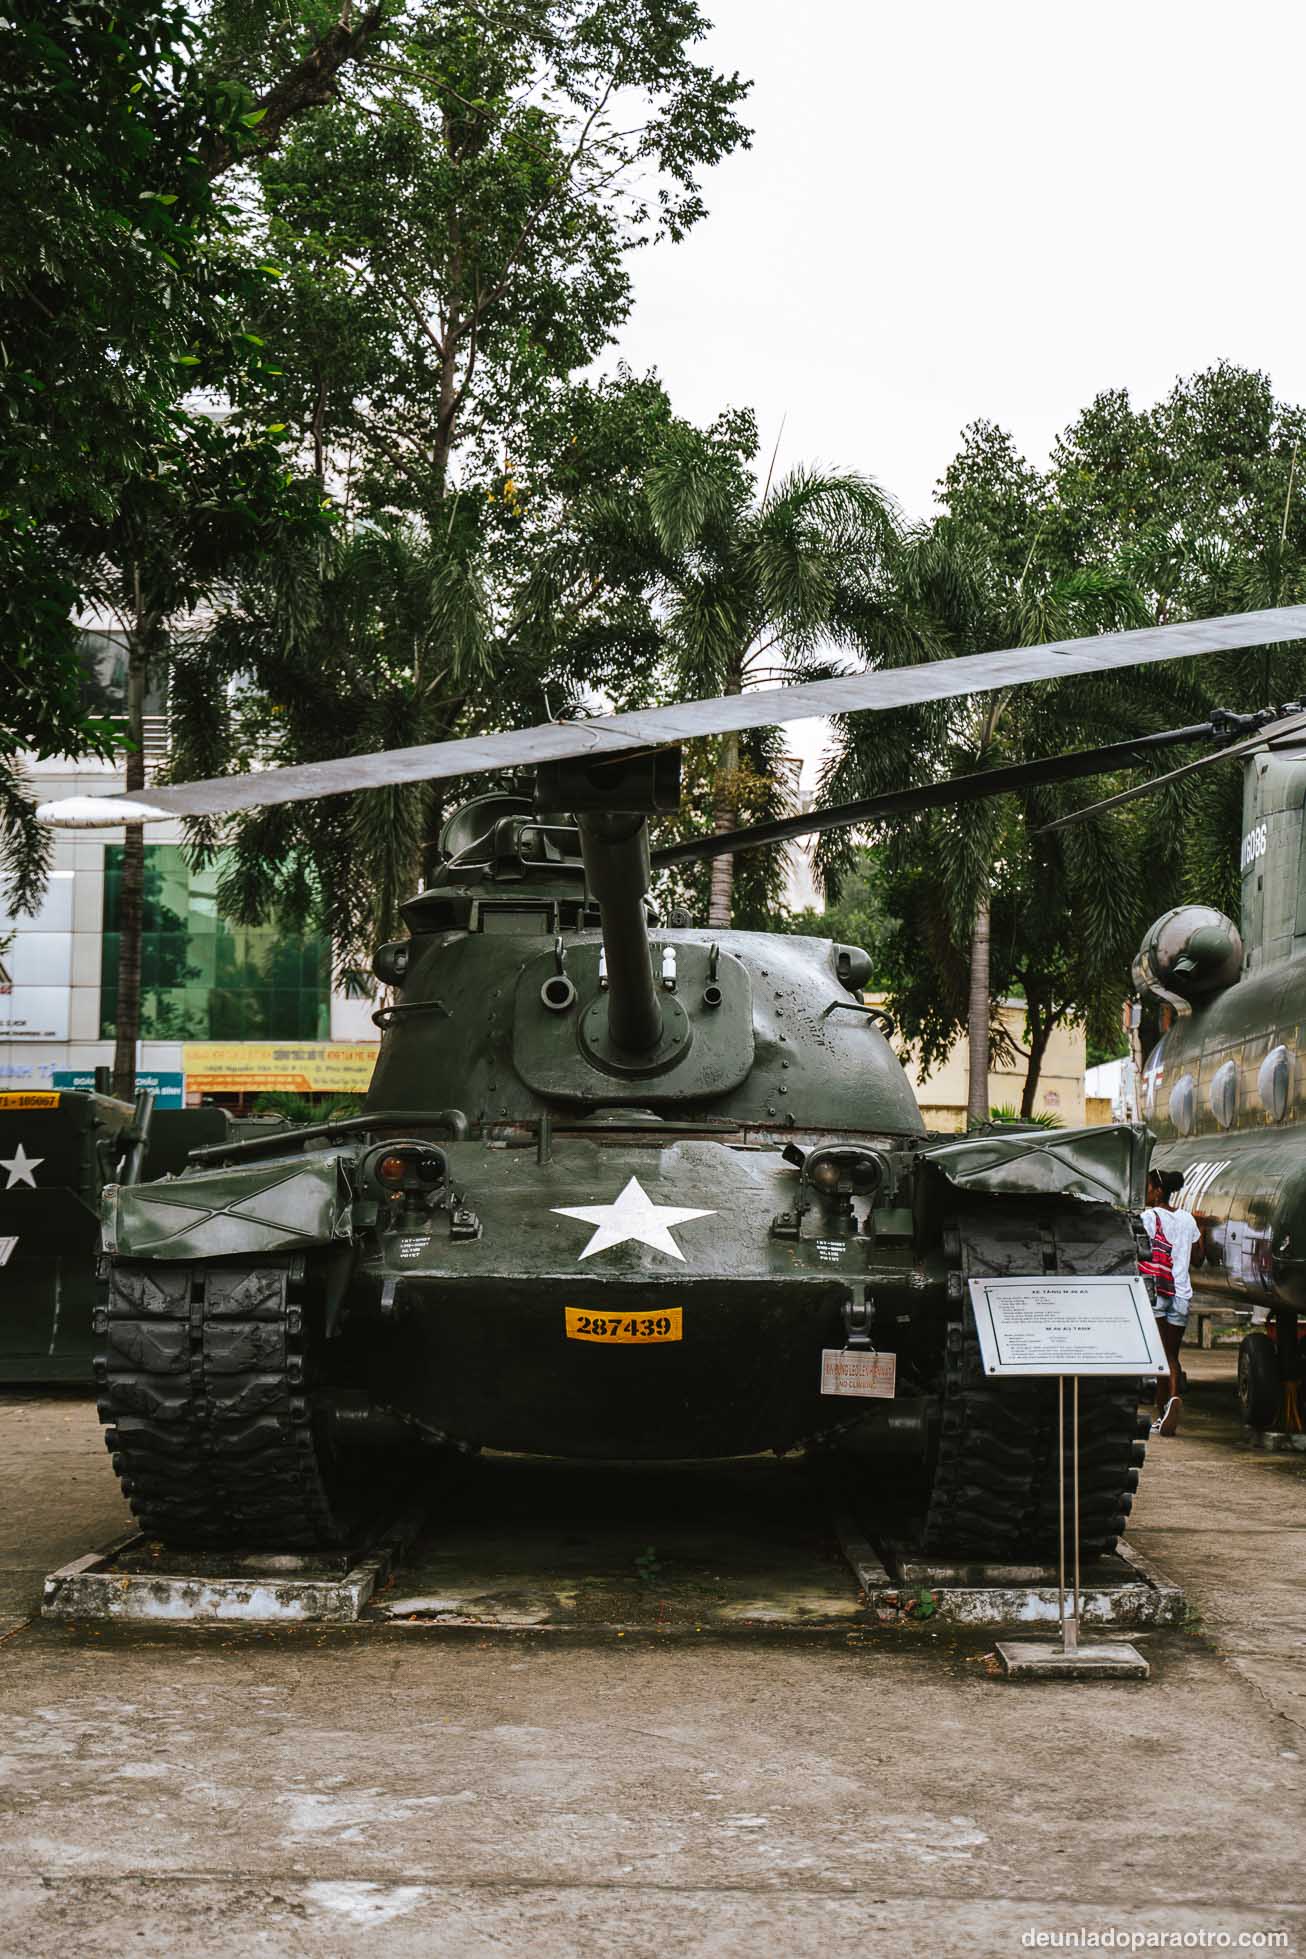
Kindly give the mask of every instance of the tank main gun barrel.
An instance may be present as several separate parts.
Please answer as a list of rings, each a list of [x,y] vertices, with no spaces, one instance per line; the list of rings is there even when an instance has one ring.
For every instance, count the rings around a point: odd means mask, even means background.
[[[647,1053],[658,1045],[663,1033],[662,1005],[654,979],[645,899],[651,880],[647,819],[643,814],[611,811],[586,811],[578,815],[584,865],[590,891],[600,908],[609,994],[608,1027],[613,1046],[632,1054]]]

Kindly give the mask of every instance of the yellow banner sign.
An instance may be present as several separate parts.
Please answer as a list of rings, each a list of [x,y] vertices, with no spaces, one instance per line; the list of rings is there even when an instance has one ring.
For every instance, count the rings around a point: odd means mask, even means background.
[[[229,1043],[188,1043],[183,1046],[183,1064],[188,1092],[238,1092],[256,1090],[274,1090],[303,1093],[322,1092],[362,1093],[368,1088],[379,1048],[373,1043],[341,1044],[319,1043],[292,1044],[233,1042]]]
[[[0,1108],[9,1109],[29,1109],[58,1107],[60,1100],[59,1091],[0,1091]]]

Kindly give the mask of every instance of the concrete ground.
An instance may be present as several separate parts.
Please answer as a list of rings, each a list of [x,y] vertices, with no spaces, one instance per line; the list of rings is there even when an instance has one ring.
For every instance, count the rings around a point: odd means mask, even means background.
[[[537,1634],[465,1640],[407,1629],[249,1633],[102,1633],[35,1620],[43,1572],[114,1534],[125,1521],[88,1399],[1,1396],[0,1476],[12,1500],[0,1514],[0,1953],[111,1951],[177,1955],[484,1955],[825,1954],[839,1941],[902,1952],[1020,1954],[1042,1933],[1228,1934],[1231,1948],[1296,1950],[1303,1937],[1306,1459],[1247,1452],[1233,1415],[1230,1354],[1193,1354],[1184,1433],[1152,1451],[1132,1539],[1187,1589],[1201,1622],[1190,1631],[1135,1636],[1154,1664],[1148,1684],[1014,1684],[994,1676],[991,1638],[912,1626],[788,1644],[593,1637],[563,1644]]]

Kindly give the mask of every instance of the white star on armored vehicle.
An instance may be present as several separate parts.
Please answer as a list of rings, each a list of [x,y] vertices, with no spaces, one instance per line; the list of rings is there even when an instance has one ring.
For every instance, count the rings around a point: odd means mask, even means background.
[[[595,1227],[594,1236],[577,1257],[582,1260],[628,1241],[639,1242],[684,1262],[684,1254],[671,1235],[671,1227],[717,1213],[712,1210],[676,1207],[654,1204],[636,1178],[632,1177],[615,1201],[609,1204],[577,1207],[551,1207],[556,1214],[591,1224]]]
[[[8,1159],[0,1159],[0,1166],[9,1174],[5,1189],[12,1189],[21,1182],[35,1189],[36,1185],[33,1172],[45,1159],[27,1155],[20,1141],[13,1156]]]

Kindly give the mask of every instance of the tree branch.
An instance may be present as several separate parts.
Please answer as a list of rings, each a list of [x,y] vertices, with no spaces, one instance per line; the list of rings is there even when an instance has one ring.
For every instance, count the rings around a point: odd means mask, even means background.
[[[207,147],[203,158],[210,177],[217,177],[239,161],[273,151],[287,125],[311,109],[323,106],[335,99],[340,70],[363,53],[385,26],[391,12],[386,0],[378,0],[350,27],[345,13],[308,54],[276,82],[257,102],[261,114],[250,150],[236,147],[224,137],[215,137]]]

